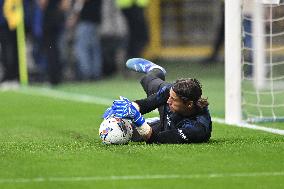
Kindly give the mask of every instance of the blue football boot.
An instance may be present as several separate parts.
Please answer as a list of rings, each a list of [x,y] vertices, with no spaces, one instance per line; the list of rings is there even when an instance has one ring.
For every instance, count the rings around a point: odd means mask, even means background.
[[[141,58],[130,58],[132,59],[128,59],[128,61],[126,63],[126,67],[137,72],[143,73],[147,73],[154,69],[158,69],[162,71],[164,75],[166,74],[166,70],[162,67],[148,60]]]

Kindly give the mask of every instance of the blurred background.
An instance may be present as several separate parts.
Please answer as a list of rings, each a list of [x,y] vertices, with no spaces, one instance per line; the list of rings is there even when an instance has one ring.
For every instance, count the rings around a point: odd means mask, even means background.
[[[10,85],[19,81],[19,60],[26,61],[28,77],[27,81],[31,84],[48,84],[52,86],[72,82],[95,82],[119,75],[125,78],[133,77],[134,73],[125,70],[125,62],[128,58],[141,57],[170,66],[171,62],[182,62],[188,70],[187,63],[200,64],[204,70],[209,65],[223,62],[224,22],[224,2],[220,0],[141,0],[134,1],[130,0],[28,0],[0,0],[1,10],[0,18],[1,58],[0,78],[2,83]],[[24,27],[22,35],[18,28],[20,17],[21,3],[23,3]],[[24,53],[18,57],[19,46],[24,46]],[[17,41],[17,36],[25,39],[21,42]],[[185,70],[182,68],[176,71]]]

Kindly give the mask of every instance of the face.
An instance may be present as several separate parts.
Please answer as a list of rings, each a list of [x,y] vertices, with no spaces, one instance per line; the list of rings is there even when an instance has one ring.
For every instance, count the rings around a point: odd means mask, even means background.
[[[174,112],[178,113],[185,114],[190,111],[190,103],[185,103],[171,88],[170,91],[170,96],[167,101],[167,102],[169,106],[171,111]]]

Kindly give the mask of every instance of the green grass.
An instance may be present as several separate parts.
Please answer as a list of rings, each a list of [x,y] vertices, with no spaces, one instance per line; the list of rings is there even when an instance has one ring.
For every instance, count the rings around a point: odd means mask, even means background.
[[[133,143],[121,146],[108,146],[102,145],[98,136],[98,128],[101,121],[100,117],[106,106],[53,99],[51,98],[25,95],[14,92],[1,92],[0,113],[1,117],[0,122],[0,188],[209,188],[284,188],[284,165],[283,161],[284,151],[284,140],[283,136],[235,127],[231,127],[215,123],[212,137],[209,143],[203,144],[177,145],[147,145],[143,143]],[[24,182],[14,183],[13,179],[24,178],[28,179],[41,178],[69,178],[76,177],[85,178],[99,176],[103,177],[118,176],[134,176],[136,175],[142,176],[149,175],[190,175],[194,178],[186,179],[156,179],[95,181],[97,180]],[[283,175],[273,176],[227,176],[236,173],[244,174],[281,172]],[[209,174],[221,174],[221,177],[210,177]],[[3,182],[4,179],[12,179],[12,182]],[[202,175],[196,177],[193,175]]]
[[[259,131],[213,123],[213,133],[209,143],[184,145],[147,145],[143,143],[130,143],[129,145],[113,146],[102,145],[98,135],[99,125],[102,121],[101,116],[107,106],[93,103],[85,103],[20,93],[16,91],[0,91],[0,189],[15,188],[109,188],[170,188],[250,188],[284,188],[284,136]],[[224,96],[223,65],[219,64],[206,67],[194,63],[180,62],[162,63],[168,71],[168,82],[180,77],[198,77],[203,84],[205,97],[207,96],[210,102],[210,109],[213,116],[218,117],[224,117]],[[146,97],[138,82],[140,75],[135,75],[127,78],[117,75],[102,81],[91,83],[68,83],[58,86],[55,90],[101,97],[112,100],[121,95],[134,99]],[[282,123],[266,123],[262,125],[283,129]],[[159,174],[165,177],[176,175],[178,177],[169,179],[155,178]],[[111,176],[125,176],[130,179],[115,179]],[[134,177],[141,176],[140,180]]]

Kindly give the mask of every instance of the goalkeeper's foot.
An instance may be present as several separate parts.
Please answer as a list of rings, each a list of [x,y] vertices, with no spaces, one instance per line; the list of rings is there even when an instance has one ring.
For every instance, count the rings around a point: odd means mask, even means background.
[[[158,69],[162,71],[164,75],[166,74],[166,70],[162,67],[148,60],[141,58],[131,58],[133,59],[129,59],[126,63],[126,67],[137,72],[146,73],[147,73],[154,69]]]

